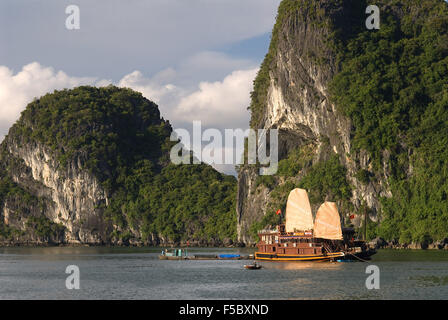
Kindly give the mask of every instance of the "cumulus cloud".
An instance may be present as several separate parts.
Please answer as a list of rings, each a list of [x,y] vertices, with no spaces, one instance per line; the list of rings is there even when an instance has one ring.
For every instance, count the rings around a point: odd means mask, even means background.
[[[90,84],[100,86],[110,83],[104,80],[100,81],[94,78],[82,77],[71,77],[62,71],[55,72],[52,67],[42,67],[37,61],[23,66],[21,71],[15,74],[8,68],[4,66],[0,66],[0,140],[2,140],[9,128],[19,117],[21,112],[26,106],[30,102],[35,98],[57,89],[70,88],[85,84]]]
[[[151,100],[159,104],[163,101],[166,101],[170,96],[173,100],[182,95],[183,89],[175,85],[165,81],[159,81],[164,79],[164,77],[155,76],[154,78],[147,78],[139,71],[135,71],[125,76],[118,82],[118,86],[123,87],[128,87],[132,89],[142,93],[146,98]],[[167,73],[172,70],[168,70],[164,72]]]
[[[250,94],[258,68],[233,71],[221,80],[212,82],[202,81],[197,86],[185,87],[175,84],[178,78],[186,74],[186,69],[176,70],[169,68],[150,77],[146,77],[138,70],[123,76],[115,85],[122,87],[128,87],[140,92],[147,98],[159,104],[162,115],[172,123],[175,128],[180,127],[189,130],[193,121],[201,121],[203,129],[210,128],[224,129],[241,128],[248,128],[249,114],[247,107],[250,102]],[[66,88],[71,88],[82,85],[104,86],[112,83],[111,81],[85,77],[72,77],[61,71],[56,71],[52,68],[43,66],[36,62],[25,65],[16,75],[11,69],[0,65],[0,142],[14,122],[19,118],[21,111],[25,109],[26,105],[34,99],[54,90]],[[222,172],[233,173],[233,166],[218,166],[216,168]],[[237,155],[243,150],[236,150]],[[221,62],[227,60],[222,57]],[[230,62],[226,62],[228,68]]]
[[[252,69],[248,70],[238,70],[225,77],[223,81],[212,82],[201,82],[197,91],[181,99],[175,111],[176,118],[193,121],[196,120],[201,120],[204,125],[209,127],[226,128],[247,128],[249,120],[249,115],[247,108],[250,102],[250,95],[253,85],[253,80],[255,77],[258,69]]]

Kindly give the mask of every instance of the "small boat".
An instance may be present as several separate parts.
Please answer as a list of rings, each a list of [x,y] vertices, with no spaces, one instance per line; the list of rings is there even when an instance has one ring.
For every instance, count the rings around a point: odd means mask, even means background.
[[[335,261],[341,263],[352,262],[356,262],[354,260],[350,259],[339,259]]]
[[[187,250],[179,249],[166,249],[164,250],[163,250],[161,255],[159,255],[159,259],[162,260],[183,260],[188,259],[187,252]]]
[[[255,264],[245,265],[244,266],[245,269],[253,270],[257,270],[262,268],[260,264],[259,266],[256,262]]]
[[[159,257],[160,260],[253,260],[255,256],[251,255],[247,255],[243,256],[239,254],[202,254],[188,255],[187,249],[177,249],[172,248],[170,249],[164,249]]]

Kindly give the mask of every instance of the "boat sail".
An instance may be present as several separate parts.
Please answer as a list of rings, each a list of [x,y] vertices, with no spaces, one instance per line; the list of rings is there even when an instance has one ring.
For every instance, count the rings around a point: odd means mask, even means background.
[[[258,233],[260,240],[257,244],[258,249],[255,253],[255,259],[259,260],[278,261],[317,261],[358,260],[366,260],[371,258],[369,257],[377,252],[369,247],[364,241],[354,239],[355,230],[349,228],[342,229],[338,210],[334,202],[326,202],[322,204],[318,211],[314,223],[310,204],[306,190],[300,189],[295,189],[289,194],[286,211],[286,223],[278,225],[276,229],[270,230],[268,229],[262,230]]]
[[[311,208],[307,193],[307,191],[303,189],[296,188],[290,192],[287,203],[286,214],[286,219],[285,228],[287,233],[291,232],[313,230],[313,220]]]
[[[315,219],[314,228],[314,238],[320,238],[330,240],[341,240],[343,239],[339,213],[335,202],[326,202],[321,205],[317,212]]]

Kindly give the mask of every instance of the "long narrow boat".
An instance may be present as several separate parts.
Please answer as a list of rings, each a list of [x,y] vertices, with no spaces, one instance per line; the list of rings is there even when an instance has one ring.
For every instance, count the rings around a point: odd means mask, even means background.
[[[253,260],[255,255],[226,254],[201,254],[189,255],[186,249],[180,249],[164,249],[159,257],[160,260]]]
[[[260,240],[257,245],[258,250],[255,254],[255,259],[259,260],[280,261],[326,261],[349,260],[368,260],[376,251],[368,247],[364,241],[354,240],[354,229],[350,228],[341,228],[340,217],[335,202],[326,202],[318,209],[314,222],[311,209],[306,190],[300,189],[295,189],[289,194],[286,211],[286,223],[278,226],[273,230],[263,230],[258,233]]]

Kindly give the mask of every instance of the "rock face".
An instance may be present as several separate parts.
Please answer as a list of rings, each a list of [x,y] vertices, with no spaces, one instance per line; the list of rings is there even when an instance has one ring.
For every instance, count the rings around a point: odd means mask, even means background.
[[[261,109],[252,102],[252,127],[271,129],[279,129],[279,159],[285,158],[295,148],[311,144],[315,146],[314,163],[327,159],[333,154],[337,154],[340,160],[347,170],[347,180],[354,186],[351,201],[356,211],[364,201],[371,210],[371,219],[375,220],[379,205],[379,197],[391,195],[387,185],[388,169],[385,160],[382,172],[377,172],[375,182],[363,183],[356,178],[356,174],[360,169],[371,170],[371,160],[366,152],[353,153],[350,140],[351,126],[350,120],[340,114],[330,99],[328,86],[338,69],[336,62],[336,52],[330,44],[334,25],[339,24],[341,28],[345,28],[344,19],[348,19],[357,8],[353,1],[342,1],[342,5],[335,4],[335,1],[283,1],[280,7],[276,25],[274,29],[270,51],[257,78],[262,78],[263,73],[268,75],[268,80],[264,80],[267,86]],[[257,170],[244,165],[239,172],[237,207],[239,240],[247,244],[252,244],[257,240],[249,235],[250,225],[259,220],[266,214],[266,207],[270,199],[270,189],[256,184]],[[302,7],[297,11],[288,11],[288,6],[292,3],[303,3]],[[253,97],[264,94],[256,91]]]
[[[368,28],[369,15],[365,12],[370,3],[365,0],[283,0],[280,5],[268,52],[257,76],[251,98],[251,128],[256,129],[279,129],[279,173],[269,178],[258,176],[256,166],[244,165],[239,168],[238,200],[237,205],[239,240],[252,245],[256,240],[256,229],[281,222],[274,216],[277,209],[284,209],[288,191],[297,186],[308,190],[313,211],[324,201],[336,201],[344,223],[359,227],[363,222],[364,211],[368,213],[368,237],[374,238],[378,236],[403,244],[422,244],[440,241],[448,236],[448,192],[446,135],[448,131],[447,78],[440,75],[447,73],[448,5],[445,1],[429,0],[414,2],[379,0],[375,3],[381,15],[381,26],[379,30]]]
[[[170,140],[172,129],[169,122],[161,118],[158,106],[133,90],[111,86],[99,88],[84,86],[69,90],[61,90],[36,99],[28,105],[0,145],[0,245],[83,244],[141,245],[176,244],[207,245],[231,245],[236,239],[235,199],[236,179],[232,176],[225,176],[206,164],[188,165],[176,165],[170,162],[170,149],[179,142]]]
[[[9,154],[9,160],[20,164],[16,170],[10,170],[10,178],[16,183],[22,186],[34,195],[38,196],[45,208],[44,210],[36,208],[30,210],[30,214],[36,216],[42,215],[54,223],[62,225],[65,229],[64,236],[50,241],[70,243],[102,244],[107,238],[107,225],[102,218],[102,211],[97,208],[108,204],[108,195],[101,185],[97,178],[82,168],[81,159],[72,160],[66,168],[62,168],[48,148],[38,143],[25,144],[18,141],[11,135],[3,143]],[[9,202],[7,199],[2,210],[2,215],[9,226],[25,230],[24,217],[18,216],[18,220],[11,219],[12,212],[21,210],[11,210]],[[28,241],[35,242],[46,242],[32,237]],[[25,203],[25,210],[29,209]]]

